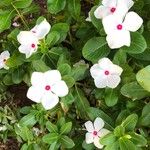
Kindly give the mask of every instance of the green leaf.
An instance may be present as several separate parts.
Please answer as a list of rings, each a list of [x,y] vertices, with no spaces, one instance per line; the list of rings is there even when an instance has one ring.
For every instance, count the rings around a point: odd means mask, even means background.
[[[71,75],[74,79],[75,81],[79,81],[84,79],[87,75],[87,70],[88,72],[89,65],[81,62],[78,62],[80,63],[76,63],[75,66],[74,64],[72,70]]]
[[[134,143],[129,140],[130,139],[124,138],[120,138],[119,140],[120,150],[137,150],[136,146],[133,144]]]
[[[98,19],[95,17],[94,12],[97,8],[97,6],[95,6],[91,9],[90,14],[90,16],[92,23],[97,29],[100,33],[100,29],[101,30],[103,26],[102,27],[102,22]]]
[[[108,55],[110,51],[110,50],[105,39],[106,38],[100,37],[94,37],[89,40],[87,42],[84,46],[82,52],[84,58],[88,60],[93,62],[94,63],[98,62],[99,59],[104,57]]]
[[[66,2],[66,0],[61,1],[63,0],[48,0],[47,3],[48,11],[53,14],[56,14],[65,8]]]
[[[110,133],[104,136],[105,137],[100,138],[100,143],[104,145],[108,145],[112,144],[117,140],[116,136],[112,133]]]
[[[105,102],[107,106],[111,107],[115,105],[116,103],[117,105],[118,99],[118,92],[114,89],[109,89],[111,88],[105,90]]]
[[[13,5],[17,8],[25,8],[30,6],[32,2],[32,0],[15,0],[13,3]]]
[[[11,20],[14,15],[14,10],[10,11],[4,11],[0,10],[0,19],[1,17],[0,22],[0,33],[7,29],[9,29],[11,25]]]
[[[59,42],[60,36],[59,32],[55,31],[50,32],[47,36],[46,41],[46,42],[49,47],[51,47],[56,44],[57,44],[58,40]]]
[[[146,90],[150,92],[150,85],[149,87],[150,83],[150,65],[142,69],[136,74],[136,78],[139,84]]]
[[[134,130],[138,120],[138,118],[137,114],[132,114],[130,115],[123,121],[121,125],[125,128],[126,132],[129,131],[133,131]]]
[[[65,75],[65,77],[64,75],[62,79],[66,82],[66,83],[69,88],[70,88],[75,84],[75,80],[69,75]]]
[[[10,74],[6,74],[3,79],[4,84],[7,85],[12,85],[13,83],[12,79],[12,75]]]
[[[35,117],[35,113],[30,113],[22,118],[21,119],[19,122],[20,125],[25,126],[33,127],[37,122],[37,121]]]
[[[33,60],[32,63],[33,68],[37,71],[40,72],[44,72],[50,70],[50,68],[46,65],[44,61],[40,60]]]
[[[147,142],[147,141],[143,136],[133,132],[128,134],[132,137],[131,138],[130,140],[136,145],[140,147],[146,146]]]
[[[139,123],[140,125],[149,127],[150,125],[150,103],[146,104],[142,111],[142,114],[139,120]]]
[[[72,122],[67,122],[69,123],[66,123],[61,127],[60,132],[62,134],[68,134],[71,130],[72,126]]]
[[[59,137],[60,136],[56,133],[51,133],[44,135],[42,139],[43,142],[46,143],[51,144],[57,141]]]
[[[132,82],[130,83],[124,84],[122,88],[121,89],[121,94],[125,96],[126,97],[131,98],[133,100],[139,100],[143,98],[148,97],[150,94],[150,93],[145,90],[136,82]]]
[[[119,150],[119,142],[117,141],[113,143],[109,145],[108,145],[103,149],[105,150]]]
[[[75,87],[75,91],[74,89],[73,95],[75,99],[74,100],[75,105],[77,108],[78,112],[81,117],[82,118],[86,118],[87,116],[89,106],[90,106],[88,101],[83,92],[83,91],[76,86]]]
[[[94,150],[95,146],[94,148],[94,144],[90,143],[92,144],[87,144],[85,141],[85,139],[82,144],[82,147],[86,150]]]
[[[65,39],[67,35],[68,30],[69,32],[69,25],[66,23],[56,23],[58,24],[54,24],[51,29],[51,32],[56,31],[60,34],[60,38],[58,42],[56,43],[58,44],[65,40]],[[54,0],[54,1],[55,1],[56,0]],[[60,0],[60,1],[61,1],[62,0]]]
[[[121,126],[117,126],[114,130],[114,135],[118,137],[122,137],[123,136],[125,132],[125,128],[124,127],[120,125]]]
[[[57,69],[59,70],[62,76],[67,75],[69,75],[71,72],[71,66],[66,63],[64,64],[59,65]]]
[[[80,15],[81,7],[80,0],[69,0],[67,1],[69,14],[71,14],[71,15],[75,20],[79,20],[78,19]]]
[[[136,54],[144,52],[147,47],[147,46],[146,42],[144,38],[140,33],[136,32],[135,32],[131,34],[131,43],[130,47],[128,47],[126,46],[121,48],[122,50],[131,54]]]
[[[46,128],[50,131],[48,132],[52,132],[57,133],[58,131],[58,130],[57,126],[49,121],[46,122]]]
[[[56,142],[55,142],[51,144],[49,150],[58,150],[60,146],[60,144]]]
[[[75,144],[74,144],[73,140],[69,138],[69,137],[64,135],[64,136],[61,137],[61,140],[60,140],[64,148],[73,148]]]

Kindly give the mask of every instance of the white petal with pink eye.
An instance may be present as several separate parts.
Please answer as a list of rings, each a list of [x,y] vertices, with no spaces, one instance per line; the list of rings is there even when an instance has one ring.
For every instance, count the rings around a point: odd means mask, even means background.
[[[31,86],[28,90],[27,95],[28,98],[33,101],[37,103],[40,103],[43,95],[44,94],[44,90],[40,87]]]
[[[95,86],[98,88],[105,88],[107,85],[107,77],[105,76],[101,76],[103,77],[98,77],[94,79]]]
[[[101,118],[97,117],[94,122],[94,128],[97,132],[98,131],[104,127],[104,122]]]
[[[35,34],[38,39],[42,39],[47,35],[50,30],[51,26],[50,25],[45,18],[41,23],[35,26],[31,31]]]
[[[44,73],[44,78],[47,83],[48,84],[52,85],[61,80],[61,75],[59,71],[57,70],[51,70]]]
[[[116,75],[111,75],[107,77],[107,87],[112,88],[116,88],[120,82],[121,80],[120,76]]]
[[[99,67],[105,71],[107,68],[109,71],[110,65],[112,65],[112,62],[107,58],[103,58],[99,60],[98,63]]]
[[[93,132],[94,130],[93,123],[91,121],[87,121],[84,125],[85,125],[87,131],[89,132]]]
[[[106,39],[110,48],[112,49],[116,49],[121,47],[123,46],[127,46],[129,47],[131,43],[130,34],[130,32],[126,30],[121,30],[123,31],[118,30],[120,31],[114,30],[113,29],[111,33],[107,35]]]
[[[120,76],[123,70],[120,66],[113,64],[112,64],[110,68],[110,70],[111,74],[115,75],[119,75]]]
[[[33,72],[31,78],[31,84],[34,86],[39,86],[43,87],[45,85],[44,74],[45,73],[39,72]]]
[[[98,136],[94,138],[94,144],[97,148],[102,149],[104,147],[102,146],[104,145],[100,144],[100,138]]]
[[[96,76],[101,76],[103,72],[103,71],[99,66],[98,64],[94,64],[90,69],[91,76],[94,78],[98,77]]]
[[[54,94],[48,91],[46,92],[45,92],[43,96],[41,101],[43,106],[46,110],[52,109],[54,107],[58,104],[59,100],[58,96],[57,96]]]
[[[20,44],[27,45],[31,45],[32,43],[37,44],[38,42],[38,40],[36,36],[30,31],[21,31],[17,36],[17,40],[18,40]]]
[[[94,138],[92,133],[86,133],[85,138],[86,143],[89,144],[93,143],[94,142]]]
[[[101,19],[111,14],[110,9],[111,8],[106,7],[101,5],[101,6],[98,7],[94,12],[94,14],[97,19]]]
[[[51,89],[52,87],[51,91],[57,95],[57,96],[62,97],[66,96],[67,95],[69,91],[67,86],[65,82],[63,81],[59,81],[57,82],[53,85],[52,85]]]
[[[105,6],[110,7],[115,7],[117,4],[117,0],[102,0],[102,4]]]
[[[143,24],[143,20],[137,13],[133,12],[129,12],[126,16],[123,24],[126,30],[128,30],[134,32],[138,30],[142,25]]]
[[[101,137],[102,137],[108,134],[109,132],[110,134],[110,131],[104,128],[102,129],[98,132],[98,136]]]

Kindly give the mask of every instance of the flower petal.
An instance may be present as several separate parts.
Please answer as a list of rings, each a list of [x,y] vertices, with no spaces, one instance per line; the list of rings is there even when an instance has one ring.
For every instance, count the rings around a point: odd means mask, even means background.
[[[109,34],[107,35],[106,39],[110,48],[113,49],[119,48],[123,46],[128,46],[129,47],[131,42],[130,33],[129,31],[124,30],[120,31],[118,30],[114,30]]]
[[[110,131],[104,128],[102,129],[98,132],[98,136],[101,137],[102,137],[108,134],[109,132],[110,134]]]
[[[86,143],[89,144],[93,143],[94,142],[94,138],[92,133],[86,133],[85,138]]]
[[[97,132],[104,127],[104,122],[101,118],[97,117],[94,122],[94,128]]]
[[[31,77],[31,81],[32,85],[37,86],[43,87],[41,86],[45,85],[44,77],[44,73],[40,72],[33,72]]]
[[[107,85],[107,80],[105,79],[107,79],[105,75],[103,75],[103,76],[95,78],[94,82],[96,87],[99,88],[105,88]]]
[[[94,138],[94,144],[97,148],[102,149],[103,147],[102,143],[101,145],[99,141],[100,139],[98,136]]]
[[[134,1],[132,0],[122,0],[120,1],[125,1],[123,2],[127,5],[128,9],[128,10],[134,5]]]
[[[101,19],[111,14],[110,8],[106,7],[101,5],[101,6],[98,7],[94,12],[94,14],[97,19]]]
[[[44,90],[39,87],[32,86],[28,89],[27,93],[27,97],[33,101],[37,103],[40,103],[41,101],[41,99],[44,93]]]
[[[123,70],[120,66],[113,64],[112,64],[110,68],[110,70],[111,74],[115,75],[119,75],[120,76]]]
[[[94,64],[90,69],[91,76],[94,78],[98,78],[97,77],[102,75],[102,70],[99,66],[98,64]]]
[[[105,6],[110,7],[116,7],[117,3],[117,0],[102,0],[102,4]]]
[[[46,80],[47,84],[53,85],[54,84],[59,81],[61,81],[61,75],[59,71],[57,70],[51,70],[44,73],[44,79]]]
[[[38,43],[38,39],[37,38],[32,32],[28,31],[21,31],[17,36],[17,40],[18,40],[20,44],[27,45],[31,45],[32,43],[37,44]]]
[[[52,89],[52,93],[53,91],[57,96],[62,97],[66,96],[67,95],[69,91],[67,86],[65,82],[63,81],[57,81],[59,82],[55,82],[57,83],[53,85],[51,91]]]
[[[84,122],[86,123],[84,124],[86,128],[87,131],[89,132],[93,132],[94,130],[93,123],[90,121],[86,121],[88,122]]]
[[[116,75],[109,75],[107,78],[107,86],[111,88],[116,88],[120,82],[121,80],[120,76]]]
[[[133,12],[129,12],[126,16],[123,24],[126,30],[128,30],[134,32],[138,30],[141,26],[143,24],[143,20],[137,13]]]
[[[58,95],[57,97],[55,94],[54,94],[50,92],[46,92],[43,96],[41,102],[42,100],[42,103],[43,107],[47,110],[51,109],[57,105],[59,101]]]
[[[109,70],[110,66],[110,65],[114,64],[110,61],[111,60],[107,58],[103,58],[99,60],[98,63],[99,67],[105,71],[105,70]]]
[[[50,25],[46,20],[45,18],[40,24],[35,26],[31,31],[35,34],[38,39],[42,39],[47,35],[50,30],[51,26]]]
[[[9,51],[3,51],[1,54],[1,58],[6,59],[7,59],[11,56],[10,55]]]

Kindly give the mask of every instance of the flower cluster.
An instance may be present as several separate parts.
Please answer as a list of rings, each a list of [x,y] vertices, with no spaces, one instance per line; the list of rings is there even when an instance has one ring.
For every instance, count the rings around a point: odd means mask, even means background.
[[[94,144],[95,146],[100,149],[103,148],[103,145],[99,143],[101,142],[99,142],[100,138],[101,138],[110,132],[110,131],[102,127],[104,127],[104,122],[101,118],[97,117],[94,122],[93,124],[91,121],[87,121],[85,124],[86,130],[88,131],[85,136],[85,140],[87,144],[95,143]]]
[[[37,25],[29,31],[22,31],[18,34],[17,39],[20,44],[21,44],[19,48],[19,51],[27,56],[25,57],[28,58],[34,53],[37,51],[38,45],[40,43],[39,40],[43,39],[48,33],[49,32],[51,27],[49,23],[48,23],[45,18],[41,23]]]
[[[119,48],[123,46],[130,46],[131,42],[130,32],[134,32],[138,30],[141,26],[143,22],[142,18],[136,13],[132,11],[130,12],[128,12],[131,7],[133,6],[134,2],[131,0],[103,0],[101,5],[95,10],[94,14],[96,18],[101,19],[104,27],[104,29],[107,35],[106,39],[110,48],[113,49]]]

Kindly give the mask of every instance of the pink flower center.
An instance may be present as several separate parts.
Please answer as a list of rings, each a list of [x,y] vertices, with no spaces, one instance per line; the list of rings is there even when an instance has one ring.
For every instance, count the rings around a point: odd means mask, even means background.
[[[98,132],[97,131],[93,131],[93,135],[96,136],[97,136]]]
[[[45,88],[45,90],[49,91],[51,88],[49,85],[46,85]]]
[[[114,13],[116,9],[117,8],[113,7],[109,10],[113,13]]]
[[[31,47],[34,48],[35,48],[35,44],[31,44]]]
[[[118,24],[117,27],[118,30],[122,30],[123,26],[120,24]]]
[[[109,75],[109,71],[107,70],[103,73],[105,73],[105,75]]]

